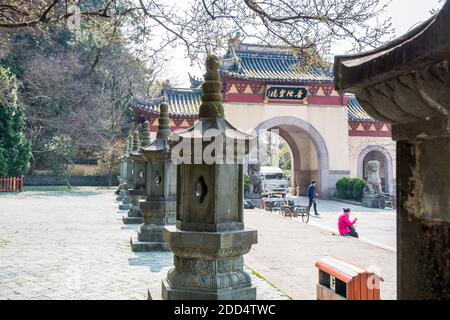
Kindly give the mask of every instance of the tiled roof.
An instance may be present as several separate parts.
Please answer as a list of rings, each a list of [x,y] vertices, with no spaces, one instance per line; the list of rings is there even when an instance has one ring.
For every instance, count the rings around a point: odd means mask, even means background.
[[[362,107],[357,100],[355,96],[351,96],[347,105],[348,109],[348,120],[351,121],[375,121]]]
[[[291,51],[283,48],[271,48],[264,46],[256,45],[242,44],[236,49],[230,48],[222,61],[221,69],[222,73],[232,77],[255,80],[280,81],[299,81],[328,82],[333,81],[331,70],[327,71],[316,69],[302,71],[299,67],[300,60],[293,55]]]
[[[169,107],[169,115],[197,115],[201,103],[202,89],[178,88],[164,88],[161,93],[161,96],[157,98],[151,100],[145,101],[140,100],[135,97],[133,102],[133,106],[148,111],[158,111],[159,106],[162,102],[166,102]]]

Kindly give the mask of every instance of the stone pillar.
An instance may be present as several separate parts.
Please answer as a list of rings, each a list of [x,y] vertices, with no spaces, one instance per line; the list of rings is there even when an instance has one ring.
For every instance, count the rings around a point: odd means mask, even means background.
[[[126,217],[123,217],[123,224],[138,224],[143,223],[143,217],[140,211],[139,206],[139,200],[145,196],[145,160],[142,156],[140,150],[140,146],[139,132],[135,131],[133,134],[133,149],[130,153],[129,157],[132,161],[132,182],[130,188],[128,189],[128,193],[131,199],[131,206]]]
[[[131,207],[131,198],[128,191],[129,187],[132,183],[132,165],[133,161],[132,160],[129,156],[133,148],[133,139],[130,135],[127,140],[127,147],[128,145],[127,153],[124,157],[124,163],[125,161],[124,170],[125,168],[124,185],[125,193],[122,204],[119,205],[119,209],[122,210],[129,210]]]
[[[355,93],[360,103],[370,115],[379,120],[392,123],[393,139],[397,141],[397,269],[397,295],[399,299],[450,299],[450,66],[450,1],[446,1],[441,11],[403,36],[380,48],[370,52],[353,56],[335,57],[336,89]]]
[[[395,129],[397,142],[397,174],[398,214],[397,218],[398,266],[398,297],[402,299],[450,299],[450,129],[438,134],[424,138],[419,138],[404,126],[399,126]]]
[[[163,238],[163,229],[165,225],[175,225],[176,199],[176,168],[171,160],[168,138],[170,134],[169,125],[168,106],[163,102],[160,107],[160,113],[158,130],[156,138],[149,146],[141,148],[141,152],[146,162],[145,200],[139,201],[140,210],[144,218],[144,222],[140,227],[137,238],[137,242],[130,239],[131,246],[133,251],[169,250]]]
[[[172,152],[173,156],[182,154],[182,159],[177,159],[177,207],[176,226],[164,227],[164,238],[174,254],[174,268],[170,270],[162,286],[162,298],[168,300],[209,300],[232,299],[241,300],[256,299],[256,288],[252,287],[250,275],[244,271],[243,255],[249,252],[252,245],[257,242],[257,234],[255,230],[245,230],[243,215],[243,158],[248,151],[248,144],[254,137],[236,130],[224,119],[218,58],[214,56],[208,56],[206,63],[206,70],[202,101],[199,112],[199,118],[194,127],[182,132],[174,133],[171,139],[173,146]],[[231,151],[226,154],[229,158],[225,161],[226,142]],[[236,146],[246,146],[242,152]],[[211,149],[212,139],[215,147]],[[189,150],[194,146],[194,152]]]

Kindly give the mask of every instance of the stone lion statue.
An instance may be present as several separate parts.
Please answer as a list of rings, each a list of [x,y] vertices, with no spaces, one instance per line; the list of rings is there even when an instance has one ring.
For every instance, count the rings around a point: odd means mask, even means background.
[[[369,161],[366,166],[367,178],[367,184],[364,190],[365,193],[376,194],[376,193],[380,193],[382,192],[381,185],[381,180],[379,176],[380,162],[376,160],[372,160],[374,161]]]
[[[249,193],[256,194],[261,194],[262,192],[262,182],[260,174],[260,165],[258,164],[249,164],[249,169],[248,171],[250,180],[249,183]]]

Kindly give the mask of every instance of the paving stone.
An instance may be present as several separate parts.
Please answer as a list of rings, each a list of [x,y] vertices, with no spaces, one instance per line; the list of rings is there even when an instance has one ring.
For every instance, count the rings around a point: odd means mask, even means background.
[[[147,299],[147,290],[150,290],[153,299],[161,299],[161,280],[165,278],[169,269],[173,267],[173,255],[169,252],[156,252],[134,253],[130,250],[129,240],[135,233],[139,226],[123,225],[121,217],[124,211],[118,211],[113,189],[101,188],[74,188],[71,192],[65,191],[61,188],[51,191],[36,188],[32,191],[28,191],[18,194],[0,194],[0,299]],[[287,299],[287,296],[264,280],[252,275],[253,281],[258,288],[258,299]]]

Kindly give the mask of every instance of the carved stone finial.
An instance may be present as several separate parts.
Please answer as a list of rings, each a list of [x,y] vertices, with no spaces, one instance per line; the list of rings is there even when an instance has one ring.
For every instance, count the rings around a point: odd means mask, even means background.
[[[167,139],[169,137],[170,133],[169,122],[168,105],[165,103],[161,103],[160,108],[159,123],[158,125],[157,138]]]
[[[130,135],[127,140],[128,144],[128,153],[132,152],[134,149],[133,137],[134,136]]]
[[[133,132],[133,147],[132,151],[135,152],[139,152],[140,144],[139,133],[137,130]]]
[[[218,118],[224,118],[224,111],[222,103],[222,98],[221,89],[222,85],[220,81],[219,66],[219,62],[218,58],[214,55],[208,55],[205,65],[206,67],[206,72],[204,77],[205,81],[202,85],[203,93],[202,99],[202,103],[199,110],[199,118],[209,118],[213,119]]]
[[[142,146],[145,147],[151,144],[150,128],[150,124],[149,121],[145,121],[143,126],[142,137]]]
[[[124,143],[124,145],[123,154],[125,155],[129,153],[129,143],[128,138],[127,138]]]

